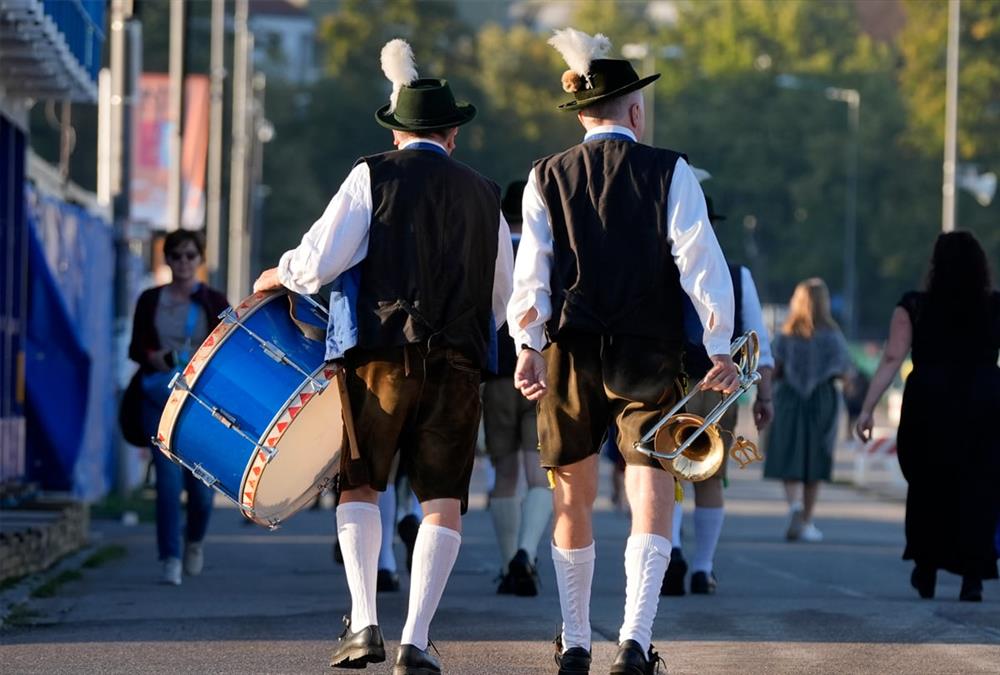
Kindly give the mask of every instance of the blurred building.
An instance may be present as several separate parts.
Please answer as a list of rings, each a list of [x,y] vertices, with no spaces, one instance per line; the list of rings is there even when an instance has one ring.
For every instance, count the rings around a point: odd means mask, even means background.
[[[249,15],[248,26],[254,37],[254,66],[268,77],[299,85],[307,85],[315,82],[319,74],[316,64],[316,22],[304,8],[304,2],[292,2],[288,0],[255,0],[249,3]]]
[[[114,239],[107,212],[97,205],[93,195],[71,184],[66,163],[57,169],[31,153],[28,120],[29,106],[49,101],[95,103],[104,42],[106,0],[3,0],[0,4],[0,340],[0,487],[34,482],[46,489],[84,493],[104,490],[112,447],[114,388],[109,375],[113,316],[111,275],[114,268]]]

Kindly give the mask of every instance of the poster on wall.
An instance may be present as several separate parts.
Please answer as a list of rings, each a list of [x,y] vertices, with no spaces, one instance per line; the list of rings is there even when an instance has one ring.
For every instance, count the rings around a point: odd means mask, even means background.
[[[135,140],[131,195],[132,219],[146,224],[151,230],[176,230],[179,224],[169,222],[167,203],[168,195],[169,141],[174,125],[168,118],[169,94],[169,76],[161,73],[145,73],[140,76],[138,101],[135,111]],[[181,160],[181,227],[185,229],[200,229],[204,226],[205,212],[205,180],[209,125],[210,84],[206,75],[190,75],[185,78],[185,98]]]

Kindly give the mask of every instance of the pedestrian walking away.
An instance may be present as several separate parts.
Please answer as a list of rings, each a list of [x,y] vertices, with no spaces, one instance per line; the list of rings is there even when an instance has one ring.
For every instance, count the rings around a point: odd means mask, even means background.
[[[351,599],[351,614],[330,660],[333,667],[360,668],[386,660],[375,600],[382,523],[377,498],[388,486],[396,451],[424,513],[414,545],[408,611],[393,671],[395,675],[423,675],[442,671],[437,658],[428,652],[430,626],[461,545],[461,515],[466,510],[480,416],[480,370],[486,367],[497,324],[502,324],[511,285],[512,250],[509,228],[500,210],[500,187],[452,158],[459,127],[474,119],[475,106],[456,100],[446,80],[419,78],[410,45],[399,39],[386,43],[381,52],[382,69],[393,85],[389,104],[376,111],[376,122],[391,130],[396,151],[361,158],[299,246],[283,255],[277,268],[266,270],[255,283],[255,291],[284,287],[299,293],[311,293],[333,281],[327,358],[343,360],[360,457],[342,461],[337,527]]]
[[[545,471],[539,463],[536,404],[523,398],[514,387],[513,378],[516,361],[516,347],[505,327],[498,335],[498,368],[495,375],[485,374],[483,386],[483,419],[487,452],[495,471],[495,482],[489,497],[489,509],[497,538],[501,568],[497,593],[521,596],[537,596],[540,583],[536,568],[539,542],[547,530],[552,512],[552,497]],[[508,186],[501,204],[505,216],[511,228],[515,254],[519,243],[522,218],[521,207],[525,181],[515,181]],[[527,492],[518,496],[518,486],[522,468]]]
[[[855,427],[861,440],[871,440],[875,407],[910,352],[914,367],[906,380],[897,439],[898,460],[908,484],[905,523],[906,547],[902,558],[914,561],[911,583],[922,598],[933,598],[939,569],[962,576],[960,601],[982,601],[982,580],[998,578],[996,537],[1000,497],[1000,438],[989,424],[1000,417],[1000,293],[993,289],[986,254],[972,233],[960,231],[939,235],[933,250],[925,290],[905,293],[892,314],[887,342]],[[942,462],[959,470],[941,471]]]
[[[681,502],[675,505],[673,516],[673,549],[661,590],[662,595],[676,596],[685,595],[685,576],[691,567],[690,590],[693,594],[707,595],[716,593],[718,582],[712,566],[725,518],[723,490],[728,460],[728,451],[717,473],[707,479],[693,483],[695,506],[693,514],[695,545],[690,565],[683,555],[681,541],[683,508]],[[750,270],[743,266],[728,265],[736,299],[733,336],[740,336],[747,330],[755,330],[759,339],[759,354],[758,371],[761,376],[753,408],[754,422],[759,432],[765,429],[773,416],[771,382],[774,362],[756,288]],[[685,303],[686,337],[684,367],[690,381],[699,381],[713,365],[702,345],[703,328],[693,306],[689,301]],[[724,399],[723,395],[714,391],[699,391],[685,407],[686,412],[704,417]],[[738,408],[731,405],[718,423],[729,439],[733,438],[737,422]],[[726,217],[715,212],[711,198],[706,197],[709,218],[713,225]]]
[[[155,436],[162,411],[170,394],[170,383],[175,374],[183,370],[195,350],[219,322],[218,316],[229,306],[224,294],[198,281],[197,272],[204,259],[205,245],[200,233],[178,230],[166,235],[163,245],[164,256],[171,271],[171,283],[147,290],[139,296],[135,310],[129,357],[139,364],[139,369],[125,399],[135,397],[141,406],[141,416],[144,438],[151,439]],[[204,562],[203,544],[212,510],[214,492],[189,471],[175,463],[155,447],[150,446],[156,477],[156,514],[158,554],[162,565],[162,583],[180,586],[183,572],[191,576],[201,574]],[[181,491],[187,494],[183,549],[181,543]]]
[[[708,220],[703,193],[683,154],[638,143],[645,125],[642,89],[660,76],[638,77],[628,60],[604,58],[612,46],[607,38],[566,28],[549,40],[570,66],[562,77],[563,89],[574,97],[559,108],[575,113],[585,132],[583,143],[534,162],[523,197],[524,228],[515,266],[515,288],[508,311],[509,328],[519,350],[515,383],[528,400],[538,400],[540,458],[555,480],[553,554],[562,618],[555,656],[560,673],[589,673],[591,662],[590,594],[595,560],[592,513],[597,487],[599,451],[611,422],[618,428],[617,444],[626,460],[625,485],[632,511],[632,529],[625,548],[626,588],[624,614],[611,674],[653,673],[660,660],[651,643],[660,587],[670,557],[674,480],[659,463],[633,448],[643,432],[677,401],[681,389],[682,299],[689,296],[706,328],[704,344],[713,364],[706,379],[707,388],[733,391],[739,375],[730,355],[734,296],[726,262]]]
[[[763,477],[782,480],[789,509],[789,522],[786,532],[786,540],[821,541],[823,536],[812,520],[821,481],[831,481],[839,397],[834,380],[845,375],[850,366],[846,342],[831,314],[829,292],[822,279],[812,278],[797,284],[790,303],[789,315],[772,346],[775,363],[774,423],[765,438],[766,456]]]

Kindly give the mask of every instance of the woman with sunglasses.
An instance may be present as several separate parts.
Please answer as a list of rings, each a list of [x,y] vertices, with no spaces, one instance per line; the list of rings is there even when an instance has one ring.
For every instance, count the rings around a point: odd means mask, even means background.
[[[229,306],[224,294],[199,282],[197,272],[204,259],[205,243],[199,232],[177,230],[167,235],[164,241],[164,255],[172,275],[171,283],[146,290],[137,300],[129,357],[139,364],[143,398],[142,419],[146,437],[155,436],[161,412],[169,394],[168,384],[174,372],[183,368],[193,353],[219,322],[218,316]],[[157,542],[160,560],[163,566],[162,583],[180,585],[183,572],[193,576],[201,572],[203,565],[202,544],[212,509],[213,492],[188,471],[176,465],[156,449],[151,448],[156,475]],[[181,561],[180,500],[182,488],[187,490],[187,513],[183,565]]]

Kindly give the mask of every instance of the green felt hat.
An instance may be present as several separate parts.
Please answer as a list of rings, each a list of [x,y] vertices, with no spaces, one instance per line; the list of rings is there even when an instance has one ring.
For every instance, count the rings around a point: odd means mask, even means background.
[[[591,61],[589,70],[586,76],[576,76],[575,83],[574,100],[557,106],[560,110],[571,111],[578,111],[601,102],[630,93],[648,85],[660,77],[658,73],[640,79],[629,61],[620,59],[596,59]],[[567,71],[563,81],[571,72]]]
[[[390,105],[383,106],[375,114],[376,121],[383,127],[404,131],[430,131],[459,126],[471,121],[476,115],[476,107],[466,101],[456,101],[447,81],[443,79],[421,78],[403,86],[399,91],[395,109],[390,112]]]

